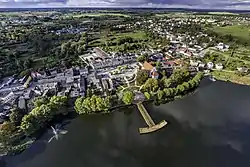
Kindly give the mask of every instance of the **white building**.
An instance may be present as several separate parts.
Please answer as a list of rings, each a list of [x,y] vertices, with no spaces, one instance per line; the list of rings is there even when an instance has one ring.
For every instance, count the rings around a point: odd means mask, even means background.
[[[197,67],[199,64],[199,62],[192,60],[190,60],[190,65],[193,66]]]
[[[199,63],[199,66],[197,67],[204,68],[205,66],[205,64],[203,63]]]
[[[214,66],[213,62],[208,62],[207,64],[207,68],[210,69],[212,69]]]
[[[215,65],[215,68],[218,70],[222,70],[223,69],[223,65],[220,63],[219,63]]]
[[[248,69],[244,67],[239,67],[236,69],[240,72],[244,72],[244,73],[248,72]]]
[[[229,45],[226,45],[222,43],[220,43],[215,47],[219,50],[224,51],[228,51],[229,47]]]

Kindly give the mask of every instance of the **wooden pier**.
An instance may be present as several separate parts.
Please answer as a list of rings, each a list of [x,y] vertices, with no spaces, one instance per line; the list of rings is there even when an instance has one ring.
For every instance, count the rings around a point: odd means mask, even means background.
[[[159,123],[160,124],[155,124],[151,117],[145,108],[142,103],[137,103],[138,110],[139,110],[141,114],[148,126],[148,127],[143,128],[139,128],[140,135],[141,134],[143,134],[153,132],[158,130],[162,128],[167,125],[167,122],[164,120]]]

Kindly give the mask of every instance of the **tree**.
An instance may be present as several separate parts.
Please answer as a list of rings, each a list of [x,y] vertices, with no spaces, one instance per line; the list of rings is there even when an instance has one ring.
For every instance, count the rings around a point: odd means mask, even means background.
[[[161,84],[165,87],[163,88],[169,88],[172,84],[172,80],[167,78],[165,75],[161,80]]]
[[[182,85],[178,85],[176,89],[177,89],[178,93],[179,95],[179,93],[183,93],[185,91],[185,87]]]
[[[82,110],[83,112],[84,108],[82,105],[84,99],[85,98],[81,97],[76,99],[74,107],[77,113],[80,114],[81,112]]]
[[[166,97],[170,97],[171,95],[170,89],[168,88],[164,88],[164,90],[163,90]]]
[[[15,110],[12,110],[10,116],[9,117],[10,121],[16,125],[17,126],[19,126],[21,122],[24,115],[23,111],[17,109],[13,109]]]
[[[57,110],[59,115],[60,112],[61,113],[63,113],[61,110],[66,107],[68,101],[67,96],[53,96],[52,98],[51,96],[49,103],[51,108]]]
[[[16,130],[16,127],[14,123],[12,122],[7,121],[3,123],[0,127],[0,135],[10,136],[12,133],[13,132]]]
[[[29,136],[36,132],[40,127],[39,123],[38,122],[38,121],[34,115],[30,114],[27,114],[29,115],[25,115],[22,119],[22,122],[20,128],[24,131],[27,136]]]
[[[149,76],[148,75],[147,71],[140,70],[142,71],[138,71],[136,78],[136,81],[138,85],[143,85],[147,80]]]
[[[188,80],[188,84],[189,84],[191,89],[195,87],[195,81],[194,83],[193,79],[189,81]]]
[[[164,95],[164,91],[160,90],[157,91],[157,96],[159,100],[163,99]]]
[[[50,100],[46,97],[40,96],[36,98],[33,100],[33,103],[36,108],[37,107],[41,106],[43,104],[47,104],[49,101]]]
[[[144,89],[150,91],[151,93],[151,91],[155,92],[158,88],[159,87],[158,84],[158,80],[153,78],[149,78],[145,83],[144,85]]]
[[[180,84],[187,79],[190,75],[189,71],[186,69],[183,69],[179,70],[175,70],[174,72],[170,77],[171,80],[175,86],[179,85]]]
[[[134,93],[130,91],[125,91],[127,92],[124,92],[122,99],[123,102],[128,105],[132,104],[132,103],[134,99]]]
[[[106,112],[110,109],[111,105],[110,97],[103,98],[95,95],[93,95],[93,96],[85,98],[81,97],[76,99],[74,108],[78,114],[84,114],[88,113],[97,112],[103,111]]]
[[[190,86],[188,82],[185,82],[181,85],[183,85],[186,91],[190,89]]]
[[[145,98],[149,100],[151,97],[151,96],[148,92],[144,92],[144,96],[147,97]]]
[[[138,56],[136,60],[138,61],[136,62],[141,62],[142,63],[146,60],[145,56],[141,55],[142,56]]]

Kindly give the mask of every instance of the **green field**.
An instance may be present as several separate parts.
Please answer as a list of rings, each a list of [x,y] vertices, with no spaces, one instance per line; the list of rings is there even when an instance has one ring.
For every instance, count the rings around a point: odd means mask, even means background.
[[[215,15],[238,15],[240,14],[228,12],[208,12],[208,14]]]
[[[142,40],[146,38],[146,34],[144,32],[140,31],[135,31],[137,32],[120,33],[116,33],[108,36],[103,33],[101,34],[99,38],[91,42],[90,41],[90,45],[98,46],[99,45],[105,44],[107,42],[112,42],[110,41],[116,42],[121,38],[126,37],[130,37],[138,40]]]
[[[239,39],[248,40],[249,42],[250,36],[250,27],[246,25],[235,25],[233,26],[218,27],[214,27],[213,30],[218,33],[223,35],[230,34],[234,37],[238,38]]]
[[[71,16],[75,18],[86,17],[94,17],[109,16],[124,17],[130,17],[130,15],[118,13],[87,13],[85,14],[81,14],[73,15]]]
[[[173,12],[169,13],[159,13],[154,15],[157,17],[169,17],[167,16],[172,17],[189,17],[193,14],[189,13],[180,13],[178,12],[174,13],[176,12]]]
[[[246,76],[240,76],[233,72],[217,71],[213,71],[212,74],[215,78],[220,80],[233,82],[234,83],[246,85],[250,85],[250,77]]]

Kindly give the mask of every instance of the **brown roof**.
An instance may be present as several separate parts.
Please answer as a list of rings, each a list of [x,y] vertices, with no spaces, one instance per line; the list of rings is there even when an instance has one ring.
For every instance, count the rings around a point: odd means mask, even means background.
[[[151,64],[146,61],[145,61],[143,65],[144,69],[150,71],[154,68]]]

